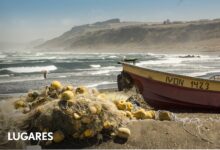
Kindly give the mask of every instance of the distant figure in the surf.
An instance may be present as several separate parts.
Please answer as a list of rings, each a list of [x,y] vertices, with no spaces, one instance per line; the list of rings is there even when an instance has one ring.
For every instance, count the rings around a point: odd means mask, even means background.
[[[47,70],[43,70],[43,73],[44,79],[48,79],[47,78],[48,71]]]

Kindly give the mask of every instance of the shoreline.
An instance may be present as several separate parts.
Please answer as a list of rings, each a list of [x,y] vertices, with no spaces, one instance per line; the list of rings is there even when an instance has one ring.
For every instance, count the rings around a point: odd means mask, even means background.
[[[18,93],[26,93],[31,90],[36,90],[50,85],[51,81],[56,80],[57,80],[67,85],[69,84],[75,86],[87,86],[90,84],[95,86],[90,86],[99,89],[113,89],[117,88],[117,83],[109,83],[111,82],[104,84],[94,85],[94,83],[90,81],[91,83],[83,81],[84,80],[82,79],[86,77],[81,77],[83,78],[77,80],[73,78],[49,78],[45,80],[44,79],[40,80],[32,80],[17,82],[10,82],[0,83],[0,95],[4,95]],[[104,78],[100,81],[96,81],[101,83],[106,80]],[[115,77],[111,77],[111,79],[112,81],[116,81]],[[106,78],[108,78],[107,76]]]

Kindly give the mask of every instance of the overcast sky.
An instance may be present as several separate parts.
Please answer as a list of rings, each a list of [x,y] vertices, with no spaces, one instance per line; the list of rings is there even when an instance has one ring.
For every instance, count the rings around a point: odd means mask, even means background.
[[[207,19],[220,18],[220,0],[0,0],[0,41],[26,42],[41,38],[45,39],[49,39],[59,35],[77,25],[91,23],[98,21],[102,21],[113,18],[119,18],[123,21],[148,21],[152,22],[157,21],[162,21],[168,18],[172,20],[188,20]]]

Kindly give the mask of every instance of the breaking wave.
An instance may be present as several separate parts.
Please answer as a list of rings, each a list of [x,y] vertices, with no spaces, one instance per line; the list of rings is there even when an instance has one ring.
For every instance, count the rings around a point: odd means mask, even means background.
[[[102,66],[99,64],[93,64],[91,65],[90,66],[90,67],[95,68],[100,68]]]
[[[4,68],[0,70],[6,70],[16,73],[28,73],[41,72],[45,70],[50,71],[58,70],[57,69],[57,67],[53,65],[49,65],[51,66],[42,66],[28,67],[14,67]]]
[[[118,82],[113,82],[103,81],[103,82],[91,84],[86,87],[91,87],[89,88],[93,87],[97,87],[101,85],[115,84]]]

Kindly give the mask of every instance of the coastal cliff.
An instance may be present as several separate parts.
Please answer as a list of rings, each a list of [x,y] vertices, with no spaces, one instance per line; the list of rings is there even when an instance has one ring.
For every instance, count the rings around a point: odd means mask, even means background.
[[[35,48],[42,49],[61,49],[70,51],[74,51],[83,50],[93,52],[101,50],[103,52],[115,49],[123,51],[138,50],[147,51],[152,49],[156,50],[173,49],[177,50],[181,49],[200,50],[204,51],[206,50],[217,51],[220,47],[220,22],[218,19],[214,20],[205,20],[186,22],[169,22],[157,23],[135,22],[122,22],[118,19],[113,19],[102,22],[98,22],[93,24],[88,24],[74,27],[60,36],[53,39],[49,40]]]

